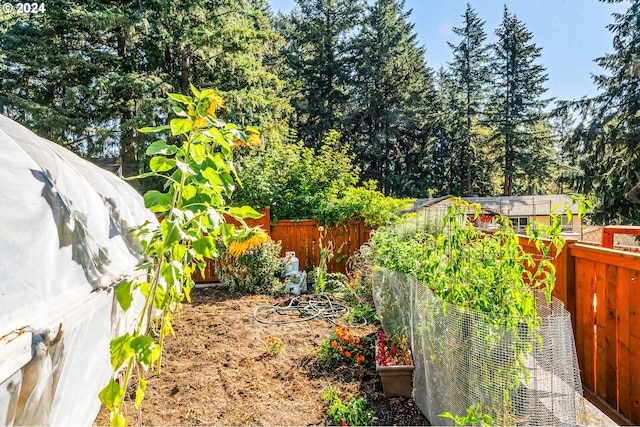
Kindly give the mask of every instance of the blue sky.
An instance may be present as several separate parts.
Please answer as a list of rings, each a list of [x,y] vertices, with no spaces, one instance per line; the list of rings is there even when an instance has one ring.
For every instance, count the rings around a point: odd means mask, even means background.
[[[545,83],[548,90],[545,96],[560,99],[578,99],[584,96],[594,96],[597,92],[590,75],[603,73],[602,69],[594,63],[594,59],[612,51],[612,33],[605,27],[614,21],[611,12],[624,12],[628,7],[628,3],[610,4],[595,0],[468,0],[484,22],[488,42],[495,41],[494,31],[501,23],[504,5],[522,22],[533,35],[532,41],[542,49],[538,63],[546,67],[549,80]],[[420,44],[426,48],[426,58],[428,66],[437,69],[451,61],[452,57],[447,41],[457,44],[458,40],[450,28],[462,26],[462,16],[466,7],[467,0],[405,0],[405,7],[413,10],[409,19],[413,23]],[[274,11],[289,12],[295,4],[294,0],[269,0]]]

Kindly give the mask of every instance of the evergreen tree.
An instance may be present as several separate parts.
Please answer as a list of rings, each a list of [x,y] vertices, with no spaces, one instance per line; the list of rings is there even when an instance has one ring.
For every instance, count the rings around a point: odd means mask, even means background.
[[[53,0],[46,5],[46,13],[23,16],[13,15],[0,34],[0,44],[3,48],[0,58],[0,100],[6,113],[43,136],[65,145],[88,157],[118,156],[123,165],[125,175],[137,174],[144,163],[143,154],[149,142],[149,135],[136,132],[138,127],[166,123],[167,113],[158,107],[166,92],[182,92],[192,83],[202,87],[217,87],[227,100],[224,118],[230,121],[262,127],[267,135],[283,131],[290,103],[283,93],[284,83],[261,61],[274,50],[279,39],[269,22],[266,0],[193,0],[186,2],[158,1],[121,1],[116,2]]]
[[[407,22],[411,12],[404,12],[404,0],[376,0],[368,9],[368,13],[356,46],[357,58],[357,74],[354,87],[355,112],[351,120],[351,143],[361,167],[363,177],[377,179],[382,190],[387,194],[407,196],[423,196],[428,190],[429,156],[433,148],[437,107],[437,99],[431,70],[425,65],[424,48],[418,47],[412,23]]]
[[[330,129],[342,130],[349,114],[350,83],[353,66],[352,43],[362,16],[363,0],[296,0],[297,5],[287,17],[281,16],[279,27],[283,33],[287,43],[282,53],[286,56],[288,69],[287,78],[295,85],[299,86],[300,96],[294,103],[295,110],[291,122],[292,126],[307,145],[318,149],[323,139]]]
[[[505,5],[503,21],[496,31],[498,39],[493,46],[493,62],[495,69],[493,93],[488,111],[489,123],[494,131],[493,139],[500,151],[504,178],[503,195],[512,196],[516,189],[514,185],[515,178],[523,168],[535,158],[537,148],[533,142],[542,136],[534,134],[538,128],[534,125],[544,119],[543,109],[550,101],[540,98],[546,90],[543,85],[547,78],[544,67],[534,62],[540,57],[541,48],[530,42],[533,36],[516,16],[509,13]]]
[[[594,61],[607,72],[593,78],[600,92],[596,97],[575,102],[565,102],[561,104],[561,113],[577,108],[581,115],[581,121],[566,138],[564,148],[580,171],[573,183],[579,191],[595,196],[598,201],[593,220],[598,223],[640,223],[640,137],[640,19],[640,0],[632,0],[625,13],[613,14],[614,22],[607,27],[613,34],[613,53],[608,53]],[[605,0],[609,3],[620,3],[622,0]]]
[[[485,100],[487,86],[490,79],[488,67],[489,46],[485,44],[486,36],[484,29],[484,21],[480,20],[476,13],[467,2],[466,10],[463,16],[463,27],[453,28],[453,32],[461,39],[458,45],[448,43],[453,52],[454,60],[449,64],[454,86],[459,92],[460,101],[456,108],[462,116],[463,122],[460,131],[460,139],[456,141],[459,146],[456,151],[454,161],[456,174],[460,174],[465,177],[464,187],[452,189],[452,194],[465,194],[470,197],[474,192],[474,159],[479,150],[475,143],[476,137],[473,132],[474,128],[480,120]]]

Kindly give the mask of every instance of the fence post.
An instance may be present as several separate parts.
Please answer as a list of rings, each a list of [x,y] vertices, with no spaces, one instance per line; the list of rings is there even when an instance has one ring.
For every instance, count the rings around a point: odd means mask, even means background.
[[[554,295],[564,303],[566,310],[570,313],[573,331],[575,337],[576,327],[575,319],[576,317],[576,295],[575,272],[575,262],[571,252],[571,248],[578,240],[578,236],[573,234],[564,235],[566,242],[562,252],[557,255],[554,263],[556,267],[556,286],[554,290]]]

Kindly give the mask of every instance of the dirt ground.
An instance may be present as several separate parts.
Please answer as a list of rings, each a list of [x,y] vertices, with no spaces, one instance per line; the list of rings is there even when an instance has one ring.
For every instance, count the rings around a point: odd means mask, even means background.
[[[244,296],[230,293],[219,287],[193,288],[191,304],[185,304],[174,320],[175,337],[168,337],[165,346],[162,373],[149,379],[141,416],[143,425],[244,425],[277,426],[332,425],[325,415],[329,404],[321,396],[327,388],[334,387],[341,391],[344,400],[349,394],[365,397],[368,408],[375,412],[374,425],[430,425],[410,398],[383,396],[380,379],[374,368],[346,367],[328,369],[317,361],[315,353],[325,337],[334,330],[335,325],[325,320],[315,320],[307,322],[282,325],[263,324],[256,321],[253,316],[254,308],[263,305],[285,305],[290,297]],[[282,339],[284,351],[279,355],[267,355],[264,343],[271,336]],[[108,412],[103,408],[96,420],[96,425],[108,425]],[[139,423],[137,412],[132,404],[127,407],[132,426]],[[373,324],[357,330],[360,335],[367,335],[377,330]]]

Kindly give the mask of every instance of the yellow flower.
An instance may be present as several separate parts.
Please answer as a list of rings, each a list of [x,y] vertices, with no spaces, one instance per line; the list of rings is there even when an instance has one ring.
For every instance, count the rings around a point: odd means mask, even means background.
[[[215,94],[210,97],[211,101],[209,106],[206,110],[208,114],[213,116],[218,108],[224,108],[224,104],[225,100],[220,96]]]
[[[193,127],[197,129],[206,127],[207,123],[208,125],[208,121],[206,118],[198,116],[195,120],[193,126]]]
[[[248,137],[248,145],[252,146],[256,146],[260,144],[260,139],[259,135],[253,134]]]
[[[187,114],[190,116],[194,116],[194,108],[193,104],[189,104],[187,107]]]
[[[229,254],[233,257],[237,258],[245,254],[249,250],[258,248],[264,243],[270,240],[270,236],[259,227],[250,228],[246,236],[243,236],[241,240],[235,240],[230,243],[227,249]]]

